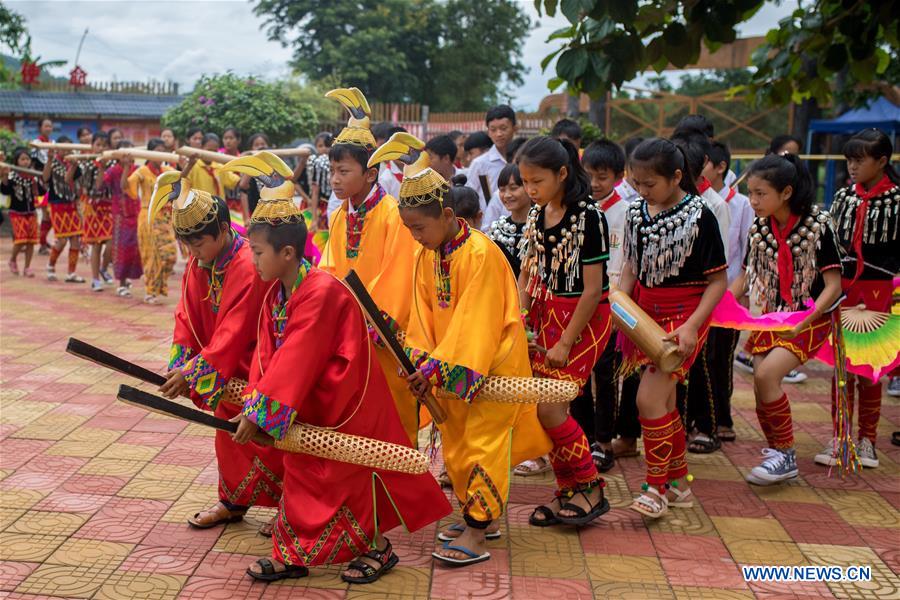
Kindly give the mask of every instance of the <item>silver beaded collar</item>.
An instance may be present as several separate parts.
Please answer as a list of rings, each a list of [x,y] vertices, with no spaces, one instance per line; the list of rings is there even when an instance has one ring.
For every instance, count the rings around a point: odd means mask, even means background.
[[[654,216],[649,215],[646,201],[639,199],[630,204],[626,219],[624,247],[625,261],[631,263],[640,281],[650,287],[661,284],[670,276],[677,276],[691,252],[699,231],[699,219],[705,204],[701,197],[688,194],[678,204]]]

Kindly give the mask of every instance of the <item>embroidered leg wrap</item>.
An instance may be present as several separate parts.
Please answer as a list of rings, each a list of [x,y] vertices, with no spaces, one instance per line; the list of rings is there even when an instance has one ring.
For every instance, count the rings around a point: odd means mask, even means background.
[[[644,441],[645,459],[647,467],[647,483],[659,489],[664,494],[669,477],[669,466],[675,450],[673,438],[676,427],[683,433],[683,428],[678,413],[674,412],[655,419],[640,417]]]
[[[790,406],[787,395],[783,394],[778,400],[766,404],[758,403],[757,408],[757,416],[769,447],[782,450],[792,448],[794,444],[792,421]]]
[[[672,454],[669,462],[668,471],[668,478],[670,481],[682,478],[686,476],[688,472],[688,467],[686,461],[686,441],[685,432],[681,418],[676,408],[668,417],[673,426],[672,441]]]
[[[559,489],[564,490],[577,489],[584,485],[594,482],[600,477],[592,459],[590,447],[583,431],[575,420],[570,416],[561,425],[546,430],[554,445],[550,453],[550,459],[556,476]]]
[[[79,250],[74,248],[70,247],[68,255],[68,274],[74,273],[76,269],[79,256]]]
[[[880,415],[882,400],[882,390],[880,382],[874,384],[870,381],[861,377],[857,377],[858,397],[858,413],[857,417],[859,426],[859,439],[867,438],[874,444],[876,440],[876,430]]]
[[[60,250],[58,250],[55,246],[51,248],[49,260],[49,266],[54,268],[58,260],[60,254]]]

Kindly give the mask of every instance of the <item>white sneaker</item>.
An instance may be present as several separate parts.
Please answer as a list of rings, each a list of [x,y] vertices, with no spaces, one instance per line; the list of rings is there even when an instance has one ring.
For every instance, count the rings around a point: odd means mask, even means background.
[[[857,454],[863,467],[870,468],[877,468],[879,465],[879,460],[873,444],[868,438],[862,438],[857,444]]]
[[[887,389],[887,394],[892,397],[900,397],[900,376],[895,376],[890,378]]]
[[[91,290],[94,292],[101,292],[104,290],[103,283],[99,280],[93,280],[91,286]]]
[[[57,281],[58,279],[54,269],[48,266],[47,271],[47,280],[50,281]]]
[[[735,356],[733,361],[734,367],[746,373],[753,374],[754,368],[753,358],[743,352],[738,352]]]
[[[70,273],[65,277],[65,282],[70,283],[84,283],[85,279],[81,276],[76,273]]]
[[[786,383],[793,383],[791,384],[801,383],[807,380],[808,376],[804,373],[796,370],[792,370],[784,377],[782,381]]]
[[[829,443],[825,446],[821,452],[814,456],[814,461],[815,463],[827,466],[835,466],[837,463],[835,456],[835,445],[834,438],[832,438]]]
[[[762,455],[766,457],[760,465],[752,469],[746,478],[748,482],[760,485],[772,485],[798,477],[795,451],[793,448],[784,451],[771,448],[763,448]]]

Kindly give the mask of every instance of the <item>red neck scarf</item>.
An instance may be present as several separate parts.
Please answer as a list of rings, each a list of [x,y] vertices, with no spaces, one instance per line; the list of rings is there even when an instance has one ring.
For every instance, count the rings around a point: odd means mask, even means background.
[[[697,183],[697,188],[699,193],[702,194],[707,190],[711,188],[711,182],[705,176],[701,176],[700,180]]]
[[[615,204],[621,200],[621,199],[615,188],[612,193],[604,200],[601,206],[601,210],[605,212],[612,208]]]
[[[215,169],[211,165],[207,165],[204,161],[199,161],[201,168],[209,175],[213,182],[214,186],[214,195],[219,196],[221,195],[220,185],[216,175]]]
[[[727,195],[724,199],[726,203],[729,203],[732,198],[736,195],[736,189],[734,188],[729,188],[729,191]]]
[[[43,135],[44,134],[39,134],[38,139],[39,141],[47,143],[51,141],[48,137]]]
[[[799,215],[791,214],[784,229],[780,229],[778,224],[774,217],[769,217],[770,227],[778,245],[777,267],[779,276],[779,284],[780,294],[783,300],[789,305],[793,302],[791,289],[794,275],[793,255],[790,248],[787,243],[787,240],[790,235],[792,230],[799,220]]]
[[[854,192],[861,200],[856,210],[852,240],[852,247],[856,257],[856,271],[851,283],[855,283],[862,273],[864,269],[864,262],[862,250],[866,216],[870,199],[880,195],[892,189],[895,185],[885,173],[879,182],[878,182],[867,191],[861,183],[854,184]]]
[[[148,169],[153,175],[154,177],[158,177],[160,175],[162,170],[161,167],[157,167],[157,166],[150,162],[147,162],[146,165]]]

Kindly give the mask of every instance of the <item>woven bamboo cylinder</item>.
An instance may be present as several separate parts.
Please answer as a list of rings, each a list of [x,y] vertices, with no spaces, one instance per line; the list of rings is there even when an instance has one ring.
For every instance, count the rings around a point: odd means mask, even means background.
[[[276,441],[274,445],[279,449],[379,469],[415,474],[421,474],[428,470],[429,459],[426,455],[412,448],[379,440],[348,434],[304,424],[294,424],[281,441]],[[241,394],[247,385],[246,381],[234,377],[226,385],[222,400],[227,403],[242,406]]]
[[[213,162],[221,164],[224,164],[234,159],[236,157],[230,155],[218,152],[210,151],[194,148],[187,146],[183,146],[176,149],[175,153],[182,156],[199,158],[207,162]]]
[[[579,389],[577,383],[548,378],[488,376],[484,385],[477,394],[476,401],[528,404],[570,402],[578,395]],[[458,399],[457,395],[442,389],[435,389],[435,396],[444,399]]]
[[[89,154],[77,153],[73,153],[65,156],[65,161],[73,161],[94,160],[101,157],[101,154],[95,154],[97,153]]]
[[[412,448],[380,440],[353,435],[303,424],[295,424],[288,431],[283,439],[274,443],[275,447],[287,451],[307,454],[318,457],[373,468],[411,474],[421,474],[427,472],[429,460],[426,455]]]
[[[618,329],[632,341],[657,367],[665,373],[671,373],[678,369],[683,362],[683,358],[678,351],[677,345],[663,339],[666,335],[665,331],[625,293],[617,289],[612,289],[609,294],[609,301],[613,321]]]

